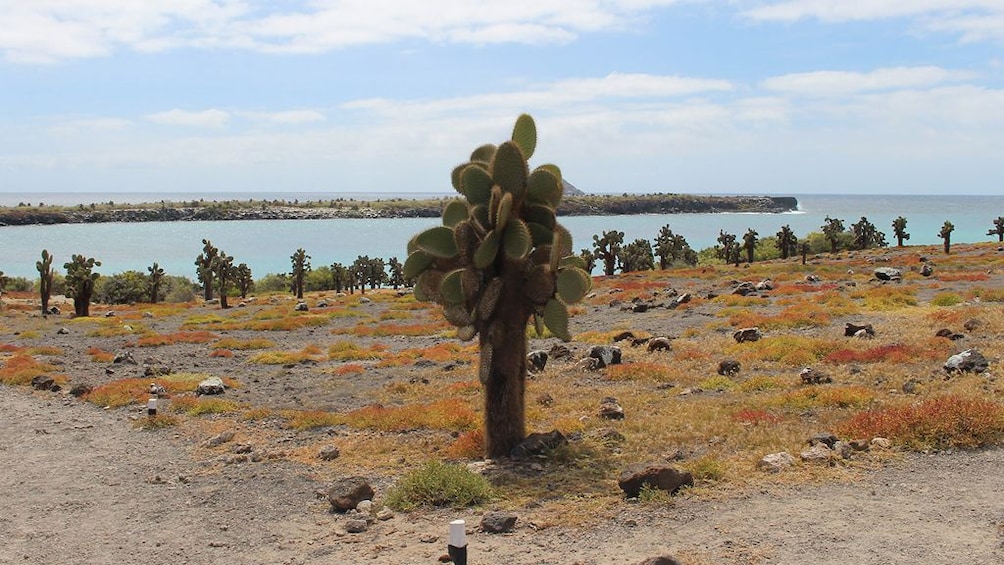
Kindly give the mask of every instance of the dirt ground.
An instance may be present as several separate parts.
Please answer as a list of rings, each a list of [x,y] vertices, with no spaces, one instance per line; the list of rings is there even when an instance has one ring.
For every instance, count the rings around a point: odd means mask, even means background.
[[[493,536],[477,530],[484,510],[420,511],[377,521],[363,534],[345,533],[346,517],[328,512],[329,503],[316,495],[330,479],[295,457],[267,458],[254,464],[225,464],[242,442],[269,444],[257,452],[302,447],[304,440],[289,430],[241,428],[233,444],[211,450],[201,444],[217,430],[212,419],[153,432],[137,429],[132,423],[145,417],[141,408],[104,409],[66,395],[0,385],[0,564],[108,563],[263,564],[335,563],[434,564],[446,551],[447,522],[460,517],[467,521],[471,564],[636,564],[653,556],[672,555],[689,564],[918,563],[1003,563],[1004,554],[1004,449],[889,457],[878,471],[856,473],[845,481],[791,486],[775,484],[712,496],[680,496],[667,505],[619,503],[605,511],[585,527],[535,524],[531,513],[522,514],[514,533]],[[120,352],[134,336],[84,337],[86,328],[69,323],[65,314],[44,321],[25,312],[22,318],[7,318],[8,329],[28,328],[41,336],[15,343],[56,347],[65,352],[54,360],[73,381],[94,384],[143,375],[144,366],[235,377],[245,385],[229,394],[251,405],[284,408],[346,410],[372,402],[372,394],[393,382],[413,382],[443,367],[406,366],[368,372],[366,379],[328,379],[318,387],[318,367],[307,363],[279,367],[244,363],[249,352],[236,352],[234,358],[209,357],[207,345],[177,345],[132,349],[140,365],[114,365],[114,374],[105,374],[108,365],[89,361],[86,351],[95,346],[107,351]],[[713,320],[710,303],[673,316],[640,316],[607,305],[605,297],[574,318],[578,331],[603,331],[626,324],[646,334],[676,336]],[[278,350],[297,351],[312,343],[333,341],[328,328],[269,333]],[[132,322],[159,334],[175,333],[186,316],[219,312],[218,307],[201,306],[172,318],[145,318]],[[429,347],[443,339],[420,338],[380,338],[392,348]],[[688,293],[728,292],[704,280],[676,281]],[[243,339],[260,336],[254,332],[230,331],[222,335]],[[995,272],[987,285],[1001,285],[1003,275]],[[967,283],[956,281],[953,288],[961,292]],[[551,343],[535,340],[533,347],[548,347]],[[99,307],[93,314],[101,317],[109,308]],[[356,324],[352,319],[332,323]]]
[[[281,460],[258,466],[235,465],[216,470],[195,458],[190,441],[164,434],[152,435],[128,426],[129,412],[106,411],[78,402],[0,386],[0,499],[0,563],[46,564],[161,563],[384,563],[389,564],[434,563],[445,552],[447,523],[456,517],[468,520],[470,563],[630,564],[667,553],[693,563],[959,563],[990,564],[1004,561],[1004,473],[1004,450],[910,456],[853,484],[832,484],[777,488],[726,500],[679,500],[668,508],[628,507],[614,519],[587,529],[518,527],[513,534],[491,535],[474,531],[481,515],[470,512],[435,512],[393,516],[362,534],[345,534],[340,521],[313,492],[321,486],[295,463]]]

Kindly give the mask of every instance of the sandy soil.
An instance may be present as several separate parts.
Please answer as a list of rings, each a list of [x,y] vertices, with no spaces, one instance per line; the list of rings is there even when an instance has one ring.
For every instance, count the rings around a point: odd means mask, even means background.
[[[395,516],[362,534],[344,534],[340,516],[330,513],[313,492],[321,486],[293,461],[216,467],[198,458],[199,448],[184,438],[138,431],[128,424],[130,413],[110,411],[40,393],[0,386],[0,500],[0,563],[48,564],[57,563],[434,563],[445,550],[446,522],[460,516],[477,525],[479,514],[439,512]],[[497,536],[470,531],[470,563],[571,563],[590,564],[635,563],[652,556],[668,554],[696,563],[1000,563],[1004,558],[1004,473],[1004,449],[981,452],[910,456],[856,484],[786,487],[721,501],[679,500],[669,508],[629,507],[614,519],[588,529],[518,527],[515,533]]]

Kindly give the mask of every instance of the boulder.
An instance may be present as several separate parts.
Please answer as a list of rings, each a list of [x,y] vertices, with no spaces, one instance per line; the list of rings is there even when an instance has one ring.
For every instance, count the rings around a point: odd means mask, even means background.
[[[548,352],[541,350],[536,350],[529,353],[527,356],[528,371],[532,373],[537,373],[543,371],[548,360]]]
[[[823,433],[818,433],[814,435],[807,440],[807,444],[811,446],[819,444],[825,445],[829,448],[833,449],[839,439],[832,433],[825,432]]]
[[[123,352],[117,353],[114,357],[112,361],[113,364],[128,364],[137,365],[138,363],[133,357],[131,352]]]
[[[735,295],[746,296],[752,293],[756,292],[756,287],[753,283],[749,282],[742,282],[735,287],[731,293]]]
[[[757,291],[766,291],[773,290],[773,282],[769,279],[765,279],[758,283],[757,283],[755,287]]]
[[[345,512],[356,508],[361,501],[366,500],[372,500],[375,493],[367,480],[361,477],[354,476],[340,479],[333,484],[327,491],[327,497],[331,505],[333,511],[340,512]]]
[[[958,354],[951,356],[945,363],[943,367],[945,371],[949,373],[957,372],[973,372],[982,373],[988,369],[988,361],[980,352],[975,349],[969,349]]]
[[[622,341],[630,340],[634,340],[636,337],[634,333],[630,331],[623,331],[614,336],[612,341],[615,343]]]
[[[224,382],[218,377],[212,376],[200,382],[196,390],[196,395],[217,395],[224,394],[226,388]]]
[[[631,305],[630,310],[635,313],[642,313],[646,312],[650,309],[651,305],[648,303],[638,303]]]
[[[810,385],[830,383],[832,382],[832,378],[828,375],[810,367],[805,367],[800,373],[801,383]]]
[[[691,301],[692,297],[691,293],[684,293],[676,297],[666,306],[670,309],[674,309],[678,307]]]
[[[300,311],[305,312],[309,310],[307,303],[303,302],[298,302],[294,307],[294,311]]]
[[[844,336],[849,337],[858,337],[859,332],[863,332],[871,338],[876,334],[871,324],[865,324],[845,323]]]
[[[345,524],[345,529],[346,533],[362,533],[367,531],[369,525],[367,520],[360,518],[354,518],[346,521]]]
[[[672,348],[670,339],[666,337],[657,337],[648,341],[647,349],[649,352],[660,351],[670,351]]]
[[[330,461],[335,459],[340,456],[340,449],[336,446],[325,446],[319,450],[318,454],[318,458],[325,461]]]
[[[970,319],[962,325],[966,331],[972,332],[978,329],[983,325],[983,321],[979,319]]]
[[[569,444],[567,439],[559,430],[552,430],[551,432],[545,433],[533,433],[528,435],[522,442],[512,449],[510,456],[515,459],[526,459],[541,456],[545,456],[558,447]]]
[[[607,366],[621,363],[622,352],[620,347],[601,345],[592,347],[589,352],[588,357],[598,360],[599,364],[598,368],[602,368]]]
[[[744,328],[737,331],[733,334],[733,337],[737,343],[752,342],[757,341],[762,338],[762,334],[757,326],[750,328]]]
[[[51,390],[55,385],[55,381],[51,376],[45,375],[39,375],[32,378],[31,383],[32,388],[36,390]]]
[[[70,387],[69,394],[75,397],[80,397],[86,394],[90,393],[93,388],[91,385],[84,383],[78,383]]]
[[[316,303],[316,307],[320,308],[324,308],[328,307],[328,303],[324,300],[321,300]]]
[[[933,267],[929,264],[926,263],[921,267],[920,272],[921,276],[926,277],[930,277],[933,273]]]
[[[741,367],[740,362],[733,359],[726,359],[719,362],[717,372],[719,375],[728,376],[734,376],[739,374]]]
[[[518,518],[515,514],[509,512],[495,511],[488,511],[482,518],[480,525],[482,531],[486,533],[494,534],[511,532],[514,528]]]
[[[572,355],[571,350],[567,346],[560,344],[554,344],[549,351],[549,357],[555,360],[564,359],[570,359]]]
[[[644,560],[638,565],[682,565],[679,561],[672,557],[666,556],[659,556]]]
[[[835,457],[835,452],[825,444],[821,443],[814,444],[801,452],[800,457],[804,462],[813,463],[827,464]]]
[[[56,333],[60,335],[66,335],[70,333],[68,329],[64,327],[61,327]]]
[[[898,281],[902,279],[902,272],[898,269],[890,267],[879,267],[873,271],[875,278],[882,281]]]
[[[625,415],[623,407],[617,402],[616,398],[610,397],[606,397],[601,400],[599,411],[599,416],[608,419],[624,419]]]
[[[619,477],[618,484],[628,498],[634,498],[638,496],[645,485],[671,493],[674,493],[684,486],[692,486],[694,482],[692,473],[679,470],[671,466],[655,464],[653,465],[636,465],[624,471]]]
[[[789,467],[795,463],[795,458],[790,454],[786,452],[779,452],[766,455],[756,464],[757,469],[773,473],[778,473]]]
[[[951,330],[947,328],[942,328],[936,332],[935,336],[953,340],[953,341],[963,339],[965,336],[962,334],[956,333]]]

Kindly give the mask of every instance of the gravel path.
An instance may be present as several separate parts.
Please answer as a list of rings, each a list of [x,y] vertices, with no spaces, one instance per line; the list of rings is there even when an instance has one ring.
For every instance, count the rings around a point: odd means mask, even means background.
[[[313,494],[322,485],[306,475],[305,467],[286,461],[227,466],[170,430],[153,433],[133,429],[127,411],[105,411],[68,399],[0,386],[0,563],[44,564],[163,563],[434,563],[443,552],[447,513],[400,515],[360,535],[345,534],[339,522]],[[587,530],[551,528],[536,532],[525,524],[512,535],[497,536],[471,532],[471,564],[631,564],[656,555],[673,554],[693,563],[859,563],[991,564],[1004,562],[1004,449],[979,452],[913,456],[854,485],[796,486],[724,501],[682,500],[667,509],[628,505],[618,518]],[[480,516],[468,511],[460,515],[476,525]]]

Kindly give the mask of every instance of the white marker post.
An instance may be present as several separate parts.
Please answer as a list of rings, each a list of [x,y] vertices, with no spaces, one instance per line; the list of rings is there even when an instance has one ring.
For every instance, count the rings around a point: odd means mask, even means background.
[[[147,405],[147,412],[149,417],[154,417],[157,415],[157,411],[158,399],[156,398],[149,398]]]
[[[449,533],[448,554],[455,565],[467,565],[467,545],[465,525],[465,521],[461,519],[450,521],[449,528]]]

